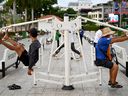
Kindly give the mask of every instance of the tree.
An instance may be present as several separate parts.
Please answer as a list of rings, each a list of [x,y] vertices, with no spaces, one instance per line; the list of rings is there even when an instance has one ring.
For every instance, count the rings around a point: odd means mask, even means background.
[[[122,1],[123,0],[121,0],[117,0],[120,4]],[[112,0],[114,1],[116,0],[114,0]]]
[[[70,8],[69,8],[66,10],[66,13],[71,14],[76,14],[78,12],[74,11],[74,9]]]
[[[32,21],[35,17],[39,17],[41,13],[42,14],[46,15],[47,14],[51,14],[53,9],[52,5],[56,3],[58,1],[56,0],[31,0],[31,2],[29,2],[29,6],[31,9],[31,13]],[[37,12],[34,12],[35,11]]]
[[[15,23],[16,11],[16,0],[8,0],[7,3],[8,7],[9,5],[12,10],[13,8],[13,14],[12,12],[13,16],[13,23]]]
[[[28,4],[29,4],[29,0],[18,0],[17,3],[19,9],[22,15],[23,14],[24,15],[25,13],[25,21],[27,21],[27,11],[29,7]]]
[[[30,4],[28,4],[31,9],[31,20],[34,20],[34,10],[35,10],[41,7],[41,1],[43,0],[30,0],[32,1],[28,3]]]
[[[56,3],[57,3],[57,0],[15,0],[8,0],[7,4],[8,8],[8,11],[10,7],[10,9],[15,9],[15,13],[22,14],[22,15],[25,14],[25,21],[27,21],[27,16],[29,21],[31,17],[31,20],[35,20],[33,19],[36,18],[40,17],[41,14],[47,15],[48,14],[53,14],[54,12],[54,8],[51,6]],[[14,4],[15,5],[17,6],[14,8],[12,7],[14,7],[13,4]],[[15,1],[15,4],[14,3],[14,1]]]
[[[0,3],[4,1],[5,0],[0,0]]]

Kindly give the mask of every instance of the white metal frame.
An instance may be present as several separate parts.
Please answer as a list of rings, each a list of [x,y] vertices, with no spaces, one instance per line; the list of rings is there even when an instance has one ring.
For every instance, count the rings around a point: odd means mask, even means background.
[[[36,78],[35,77],[36,76],[34,72],[34,85],[35,83],[36,85],[36,81],[42,81],[51,83],[62,84],[66,86],[69,86],[73,84],[78,84],[87,82],[96,81],[100,79],[101,79],[101,74],[98,78],[88,80],[84,80],[80,81],[70,82],[70,79],[75,78],[82,78],[84,76],[98,75],[100,71],[96,72],[93,72],[89,73],[87,67],[86,63],[85,62],[83,48],[80,41],[80,37],[79,40],[80,48],[82,53],[82,57],[83,55],[82,59],[85,71],[85,73],[71,76],[70,73],[71,69],[70,71],[70,66],[69,62],[70,58],[70,51],[69,53],[70,45],[69,39],[68,35],[69,37],[68,29],[70,25],[69,24],[69,20],[68,18],[70,17],[64,17],[64,24],[63,24],[65,27],[65,34],[64,38],[65,48],[64,56],[65,54],[65,76],[61,76],[56,74],[51,74],[50,72],[50,68],[52,56],[55,51],[53,53],[53,49],[54,41],[53,39],[53,43],[52,45],[50,58],[48,68],[48,73],[38,72],[38,73],[43,75],[57,78],[64,79],[64,82],[57,82],[52,80],[48,80],[44,79]],[[82,21],[81,20],[80,18],[78,18],[76,19],[80,20],[80,21],[77,22],[81,22]],[[92,55],[93,56],[94,54],[95,53],[91,53]],[[79,37],[79,33],[77,30],[78,35]],[[100,81],[99,85],[100,83],[101,85],[101,80]],[[54,36],[55,38],[55,34],[54,32]],[[57,47],[56,51],[58,49]],[[36,70],[35,72],[37,73]],[[76,21],[75,23],[77,23]],[[93,57],[91,58],[93,59]]]
[[[78,84],[82,83],[89,82],[97,80],[100,80],[100,83],[98,84],[102,84],[102,78],[101,80],[102,73],[102,69],[103,68],[99,67],[99,72],[88,73],[87,67],[85,62],[83,58],[83,64],[85,65],[85,69],[86,69],[84,74],[80,74],[72,76],[70,76],[70,70],[71,72],[70,68],[69,59],[70,61],[69,57],[70,57],[69,51],[67,51],[69,48],[70,44],[68,42],[68,29],[70,25],[69,22],[68,16],[65,16],[64,19],[64,24],[63,22],[64,28],[63,27],[61,28],[65,30],[65,41],[64,39],[65,47],[65,76],[63,76],[55,74],[48,73],[38,72],[35,70],[33,74],[34,84],[37,84],[37,81],[42,81],[50,83],[59,84],[63,85],[61,84],[63,84],[67,86],[69,86],[73,84]],[[114,26],[111,25],[106,23],[101,22],[94,20],[84,17],[78,16],[76,19],[77,22],[74,22],[78,25],[79,25],[81,21],[80,20],[82,19],[86,21],[84,22],[89,21],[99,24],[103,25],[119,30],[123,31],[128,32],[128,30],[124,29]],[[96,74],[100,74],[99,77],[100,78],[93,79],[82,81],[70,82],[70,79],[73,78],[79,78],[84,76],[88,76],[93,75]],[[64,79],[64,82],[60,82],[52,80],[48,80],[39,78],[36,77],[37,72],[38,73],[46,76],[53,77],[61,79]],[[0,30],[13,27],[29,24],[34,23],[41,21],[41,20],[37,20],[33,21],[26,22],[15,24],[8,26],[5,27]],[[42,58],[42,61],[40,61],[40,63],[41,64],[43,63],[43,55],[40,55],[41,58],[39,59],[41,60]],[[83,51],[82,48],[82,44],[80,47],[83,57],[84,57]],[[41,48],[41,53],[43,53],[43,48]],[[93,55],[95,53],[91,53],[93,57]],[[42,21],[44,20],[45,22],[45,19],[43,19]],[[49,73],[50,68],[48,71]],[[49,17],[48,19],[50,19]],[[53,27],[55,27],[54,25]],[[78,28],[80,28],[79,26]],[[53,52],[52,50],[51,52]],[[80,43],[80,40],[79,41]],[[49,65],[50,67],[50,64]]]
[[[70,76],[70,66],[69,61],[70,55],[68,49],[70,49],[69,46],[70,46],[68,38],[68,31],[67,31],[69,27],[68,28],[69,24],[68,17],[65,17],[64,19],[65,33],[65,37],[64,41],[65,45],[65,53],[64,51],[65,57],[65,76],[61,76],[53,74],[47,73],[49,74],[44,74],[50,76],[52,77],[53,76],[57,78],[65,79],[64,85],[69,86],[75,84],[86,83],[84,82],[98,81],[99,79],[99,84],[102,85],[102,67],[98,67],[99,71],[98,72],[94,72],[88,73],[88,70],[85,62],[83,58],[83,62],[84,66],[85,64],[85,69],[86,69],[84,74],[81,74]],[[117,27],[101,22],[94,20],[83,17],[78,16],[76,19],[78,20],[83,19],[86,21],[89,21],[100,24],[110,27],[112,27],[112,28],[127,32],[128,32],[128,30],[127,30]],[[80,81],[70,82],[70,79],[75,78],[80,78],[86,76],[97,75],[95,74],[99,74],[98,78],[87,80]],[[92,55],[91,60],[93,65],[95,63],[93,62],[95,59],[95,50],[92,46],[91,49],[91,57]],[[50,80],[38,79],[36,80],[40,80],[50,83],[63,84],[63,82],[58,82]],[[82,44],[80,47],[82,54],[83,57],[84,57],[82,46]],[[50,70],[50,64],[49,62],[49,66],[48,70],[49,68],[48,73]],[[79,40],[79,42],[81,45],[80,41],[80,37]],[[44,75],[43,73],[39,72],[43,75]],[[78,35],[79,37],[79,33],[78,31]],[[53,51],[54,50],[50,51],[53,52]]]

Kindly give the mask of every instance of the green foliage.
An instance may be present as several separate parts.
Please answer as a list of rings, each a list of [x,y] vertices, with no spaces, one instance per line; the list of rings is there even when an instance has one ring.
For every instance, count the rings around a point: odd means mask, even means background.
[[[128,19],[126,19],[128,16],[128,15],[124,14],[122,16],[122,22],[127,22],[128,20]]]
[[[31,20],[31,10],[33,7],[34,11],[34,18],[38,18],[42,15],[41,14],[45,15],[52,14],[50,15],[55,15],[60,17],[63,18],[64,14],[65,13],[72,14],[76,14],[76,12],[71,8],[67,9],[66,11],[62,10],[58,7],[53,7],[52,5],[57,3],[57,0],[16,0],[16,10],[17,12],[15,13],[22,15],[18,17],[24,16],[23,15],[23,11],[24,12],[26,8],[27,10],[27,20]],[[11,9],[9,8],[13,9],[13,1],[15,0],[8,0],[8,1],[5,8],[7,10]],[[19,20],[16,20],[17,24],[18,22],[22,22],[21,18],[15,18]],[[11,22],[12,24],[12,18],[9,18],[11,19],[7,21],[10,23]],[[8,11],[5,12],[8,13]],[[11,15],[10,17],[12,17]]]
[[[8,34],[11,38],[16,34],[14,32],[9,32]]]
[[[0,0],[0,3],[3,1],[5,0]]]
[[[66,10],[66,13],[71,14],[76,14],[76,11],[73,10],[75,9],[69,8]]]
[[[117,31],[117,35],[120,36],[122,35],[122,31]]]
[[[57,14],[53,14],[59,16],[60,18],[64,18],[63,17],[66,12],[62,10],[57,10],[59,11],[55,13]]]
[[[116,1],[120,3],[123,1],[121,0],[114,0],[112,1]]]
[[[12,7],[13,3],[14,0],[8,0],[6,4],[8,6]]]
[[[90,31],[97,31],[99,28],[96,24],[91,22],[88,22],[83,25],[83,29]]]
[[[116,0],[120,3],[123,1],[121,0]]]
[[[1,19],[0,20],[0,27],[2,27],[2,23],[3,23]]]

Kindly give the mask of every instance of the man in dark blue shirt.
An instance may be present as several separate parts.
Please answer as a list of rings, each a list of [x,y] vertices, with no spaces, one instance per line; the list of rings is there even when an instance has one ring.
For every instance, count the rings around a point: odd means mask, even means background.
[[[102,32],[102,37],[101,37],[96,45],[96,60],[95,64],[98,66],[102,66],[110,69],[109,85],[113,88],[121,88],[124,86],[119,85],[117,81],[116,83],[116,79],[118,72],[118,64],[112,62],[112,59],[110,53],[110,48],[111,44],[115,43],[116,42],[121,42],[127,40],[128,40],[128,36],[127,35],[119,37],[111,38],[110,39],[110,35],[114,34],[116,32],[109,30],[111,29],[107,27],[103,29]]]
[[[84,34],[84,30],[82,29],[81,28],[79,32],[80,36],[80,40],[82,45],[83,45],[83,39],[82,41]]]
[[[36,64],[39,58],[39,49],[41,46],[41,45],[37,38],[38,33],[37,29],[33,28],[29,30],[29,35],[31,39],[32,42],[30,46],[29,47],[29,51],[27,52],[23,45],[23,44],[16,42],[10,38],[9,38],[7,34],[4,34],[6,35],[2,38],[4,39],[0,39],[0,43],[2,44],[11,50],[17,51],[16,52],[18,55],[19,60],[26,66],[28,66],[28,75],[32,75],[32,71],[33,71],[32,67]],[[7,43],[8,42],[10,43]]]

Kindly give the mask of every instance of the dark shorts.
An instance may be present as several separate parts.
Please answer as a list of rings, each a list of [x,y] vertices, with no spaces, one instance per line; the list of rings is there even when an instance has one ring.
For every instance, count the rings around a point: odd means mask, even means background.
[[[98,44],[94,42],[94,47],[96,47],[96,44]]]
[[[19,59],[25,66],[29,66],[29,59],[28,52],[25,50],[24,50],[19,58]]]
[[[109,60],[104,60],[96,59],[95,64],[96,66],[100,66],[111,69],[113,66],[113,62]]]

